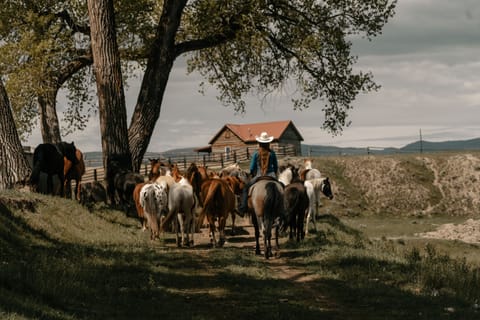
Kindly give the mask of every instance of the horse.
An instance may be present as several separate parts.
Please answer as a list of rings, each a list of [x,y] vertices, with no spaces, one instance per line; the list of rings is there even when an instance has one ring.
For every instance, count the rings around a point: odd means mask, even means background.
[[[140,205],[142,206],[150,231],[150,238],[152,241],[159,237],[160,223],[161,216],[168,212],[168,188],[167,183],[164,182],[160,183],[148,183],[144,185],[141,189],[140,194]]]
[[[183,176],[177,164],[176,163],[171,166],[171,176],[174,178],[175,182],[180,182],[183,177]]]
[[[75,179],[75,199],[80,201],[81,185],[82,176],[85,174],[85,164],[83,158],[83,153],[77,148],[75,152],[75,158],[77,159],[77,163],[75,164],[71,161],[64,155],[64,184],[65,196],[68,198],[72,198],[71,181]]]
[[[200,206],[203,206],[203,199],[201,193],[201,189],[202,183],[208,179],[207,175],[203,176],[198,167],[193,161],[188,168],[187,168],[185,176],[192,186],[194,194],[196,197]],[[201,171],[205,173],[205,169]]]
[[[76,149],[74,143],[70,143],[62,142],[63,143],[54,144],[48,143],[40,144],[35,148],[33,156],[33,166],[29,181],[33,191],[35,191],[47,194],[64,196],[64,180],[65,176],[64,171],[64,157],[76,164],[77,160],[75,154]],[[41,173],[47,175],[46,180],[46,184],[43,189],[43,185],[41,182]],[[59,183],[58,188],[54,187],[53,178],[55,175],[59,178]]]
[[[234,193],[237,204],[242,193],[242,191],[245,186],[245,182],[235,175],[227,175],[220,178],[224,180],[228,183],[228,184]],[[231,213],[232,226],[231,227],[231,234],[234,235],[235,233],[235,224],[236,216],[235,214],[239,212],[235,209],[233,210]],[[238,207],[235,204],[235,208]]]
[[[307,215],[306,222],[306,232],[308,235],[308,226],[310,221],[312,221],[316,231],[316,216],[318,213],[318,208],[320,205],[320,197],[323,193],[329,200],[333,199],[333,194],[329,178],[327,176],[322,178],[316,178],[304,181],[304,184],[307,190],[307,194],[309,195],[310,203]]]
[[[300,176],[301,180],[310,180],[316,178],[320,178],[321,176],[321,174],[319,170],[312,167],[312,160],[310,159],[305,159],[304,162],[304,170],[303,170],[300,172]]]
[[[287,166],[283,166],[279,167],[279,171],[278,180],[279,182],[283,183],[284,186],[286,186],[291,183],[293,176],[293,172],[294,166],[290,164],[285,165]]]
[[[209,224],[210,232],[210,240],[213,247],[223,246],[225,239],[225,225],[228,214],[234,210],[235,206],[235,196],[232,190],[226,181],[219,178],[213,178],[204,181],[201,186],[201,196],[203,200],[203,208],[197,223],[201,224],[206,216]],[[215,219],[218,219],[219,242],[217,243],[215,235]]]
[[[240,171],[241,169],[241,168],[238,163],[234,163],[230,165],[223,168],[219,171],[219,176],[222,177],[232,175],[233,172]]]
[[[113,205],[119,205],[129,216],[134,206],[133,197],[132,197],[134,189],[137,184],[145,181],[144,176],[138,173],[133,172],[127,169],[128,168],[127,157],[117,156],[109,160],[109,164],[107,172],[107,193],[110,199],[110,203]]]
[[[277,250],[279,249],[278,238],[279,228],[283,231],[286,225],[286,218],[284,204],[284,195],[283,184],[272,178],[266,177],[260,179],[251,186],[249,190],[248,211],[252,216],[252,221],[254,226],[256,243],[256,254],[260,256],[260,243],[259,245],[260,230],[262,231],[264,240],[264,255],[267,260],[272,256],[271,236],[272,238],[272,228],[275,228],[275,242]]]
[[[147,228],[147,219],[144,212],[142,205],[140,203],[140,193],[142,189],[147,183],[148,182],[142,182],[137,184],[136,184],[132,195],[135,205],[137,213],[137,215],[141,223],[142,227],[141,227],[144,232]]]
[[[171,170],[170,165],[165,164],[162,162],[157,158],[151,158],[149,159],[150,163],[150,167],[151,167],[148,177],[148,181],[153,181],[160,176],[164,176],[168,174]]]
[[[284,188],[284,197],[286,214],[288,218],[290,230],[289,235],[289,239],[296,238],[297,242],[304,239],[305,235],[304,228],[304,223],[306,214],[309,207],[309,200],[306,188],[298,175],[298,169],[294,168],[288,168],[292,173],[292,178],[290,183]]]
[[[194,240],[194,234],[195,218],[194,216],[195,200],[192,187],[188,181],[184,178],[180,178],[179,182],[175,182],[168,192],[168,214],[162,222],[160,230],[164,230],[164,226],[169,223],[173,216],[177,216],[177,220],[175,223],[176,243],[178,247],[185,246],[193,246]],[[178,230],[180,227],[181,238],[180,240]],[[190,232],[191,237],[188,236]]]
[[[80,191],[80,196],[79,200],[80,204],[86,206],[90,212],[93,208],[93,204],[100,202],[107,204],[107,197],[106,190],[102,183],[98,181],[92,181],[94,182],[89,182],[82,184]]]

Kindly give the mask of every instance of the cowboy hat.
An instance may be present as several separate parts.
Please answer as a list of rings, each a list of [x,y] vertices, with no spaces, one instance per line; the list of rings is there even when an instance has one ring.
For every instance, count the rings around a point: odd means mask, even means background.
[[[256,136],[256,140],[260,143],[269,143],[274,140],[274,137],[272,136],[268,136],[267,132],[263,132],[259,135],[261,136]]]

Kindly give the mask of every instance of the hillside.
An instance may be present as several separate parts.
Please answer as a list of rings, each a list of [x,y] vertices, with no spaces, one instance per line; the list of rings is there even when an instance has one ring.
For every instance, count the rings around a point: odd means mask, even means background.
[[[223,248],[210,248],[207,227],[196,234],[193,248],[177,248],[173,233],[167,233],[159,240],[151,241],[147,232],[142,232],[139,221],[101,204],[90,212],[75,201],[15,190],[0,191],[0,319],[53,319],[57,320],[104,319],[248,319],[252,317],[266,319],[478,319],[480,287],[478,280],[479,241],[464,243],[445,235],[445,229],[463,232],[467,229],[454,229],[445,222],[461,222],[471,232],[478,232],[478,220],[468,219],[479,213],[480,153],[458,152],[432,154],[332,157],[314,158],[314,166],[331,178],[335,199],[324,200],[317,221],[317,230],[312,230],[303,242],[289,241],[285,234],[281,236],[279,254],[269,260],[254,254],[254,234],[250,220],[238,218],[235,236],[230,234],[230,223],[227,223],[227,242]],[[282,162],[302,163],[303,158],[281,158]],[[446,213],[462,217],[435,217]],[[439,221],[445,228],[437,229]],[[423,238],[418,232],[427,232]]]
[[[314,157],[314,166],[331,179],[335,196],[334,200],[324,199],[322,211],[341,216],[345,215],[352,216],[363,214],[424,215],[444,214],[457,216],[475,214],[480,214],[480,152],[444,152],[442,153],[379,155],[350,156],[340,157]],[[301,164],[302,158],[282,159],[282,161]]]

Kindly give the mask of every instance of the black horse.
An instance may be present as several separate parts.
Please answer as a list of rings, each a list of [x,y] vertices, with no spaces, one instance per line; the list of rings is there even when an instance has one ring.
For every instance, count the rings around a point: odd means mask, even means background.
[[[135,206],[133,198],[133,192],[137,184],[145,181],[144,176],[140,174],[131,171],[131,164],[127,156],[115,155],[108,160],[107,173],[107,194],[111,205],[115,207],[118,206],[128,214],[126,215],[136,215],[135,210]]]
[[[64,192],[64,157],[76,164],[78,161],[75,156],[76,150],[74,143],[61,142],[61,143],[54,144],[48,143],[40,144],[35,148],[33,156],[33,166],[30,178],[30,184],[33,190],[40,193],[63,196]],[[54,176],[57,176],[58,180],[58,185],[54,186]],[[42,175],[46,175],[46,182],[43,182]]]

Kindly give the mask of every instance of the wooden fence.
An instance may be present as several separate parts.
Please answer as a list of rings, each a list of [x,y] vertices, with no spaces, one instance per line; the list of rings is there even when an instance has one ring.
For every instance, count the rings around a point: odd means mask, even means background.
[[[182,155],[166,157],[160,159],[160,160],[177,164],[179,168],[185,170],[191,163],[195,163],[199,165],[206,166],[213,170],[220,170],[225,167],[234,163],[248,162],[253,154],[258,149],[255,147],[248,147],[246,148],[232,150],[228,153],[214,153],[199,155],[201,154]],[[90,182],[104,179],[105,171],[103,167],[87,167],[84,175],[82,179],[83,182]],[[297,152],[294,145],[288,145],[284,146],[274,147],[273,149],[279,158],[287,156],[297,156]],[[144,159],[140,172],[147,177],[151,167],[148,159]]]

